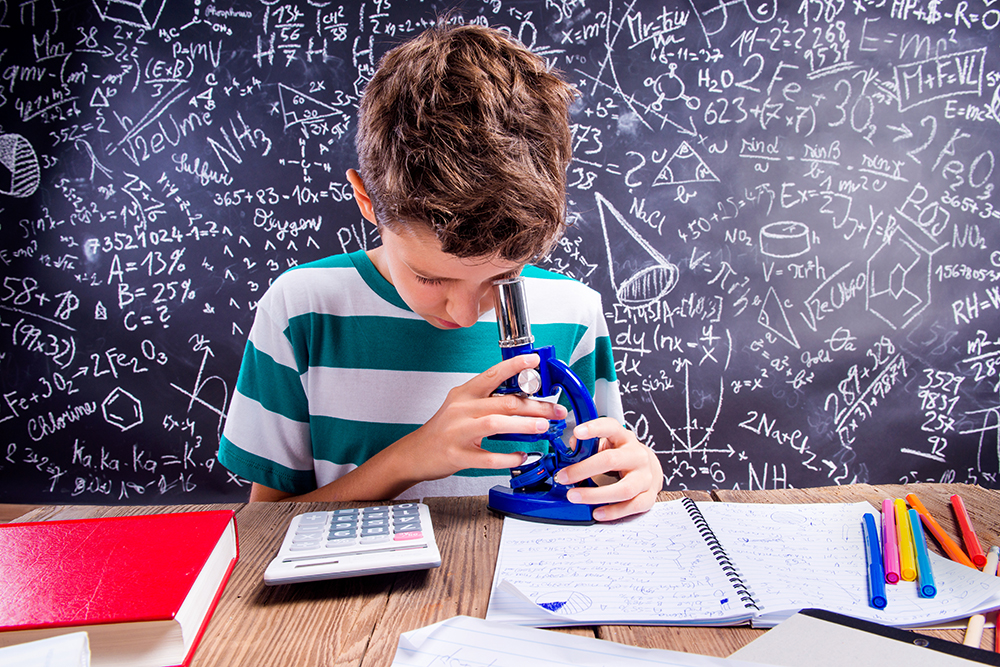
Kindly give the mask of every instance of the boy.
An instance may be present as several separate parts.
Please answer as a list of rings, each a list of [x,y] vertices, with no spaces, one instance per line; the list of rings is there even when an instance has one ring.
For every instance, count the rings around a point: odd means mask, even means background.
[[[608,520],[649,509],[663,482],[658,458],[619,423],[623,416],[599,294],[580,283],[525,265],[546,255],[565,227],[566,169],[572,155],[567,113],[575,92],[532,53],[499,31],[477,26],[450,26],[443,22],[387,53],[363,94],[356,142],[361,170],[347,172],[362,216],[378,228],[382,243],[378,248],[329,258],[298,267],[280,276],[260,301],[221,442],[219,460],[232,471],[252,481],[251,500],[374,500],[441,495],[485,495],[491,485],[508,481],[507,469],[526,461],[517,443],[482,442],[497,433],[545,433],[549,420],[566,418],[566,407],[510,396],[490,396],[503,380],[539,363],[537,354],[501,361],[492,306],[492,280],[524,272],[536,345],[552,345],[594,394],[601,418],[575,427],[575,438],[601,437],[600,453],[561,471],[558,482],[572,483],[613,471],[619,478],[611,484],[570,491],[570,501],[605,505],[595,510],[595,519]]]

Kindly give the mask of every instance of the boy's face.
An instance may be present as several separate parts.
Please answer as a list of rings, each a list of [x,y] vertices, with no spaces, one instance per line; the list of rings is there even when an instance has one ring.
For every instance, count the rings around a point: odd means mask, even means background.
[[[396,289],[403,300],[412,310],[434,326],[441,329],[451,329],[473,326],[480,316],[493,308],[492,283],[495,279],[519,274],[524,265],[493,258],[464,259],[443,252],[437,238],[429,231],[410,229],[397,233],[383,226],[380,230],[382,245],[368,253],[377,269]]]

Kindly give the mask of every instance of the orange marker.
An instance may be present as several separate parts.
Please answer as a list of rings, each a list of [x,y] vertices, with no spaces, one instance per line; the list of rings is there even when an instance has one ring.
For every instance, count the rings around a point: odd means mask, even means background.
[[[911,493],[906,495],[906,500],[920,515],[923,525],[930,531],[942,548],[952,560],[972,568],[977,569],[975,565],[963,551],[959,545],[950,538],[941,526],[937,523],[915,495]]]
[[[960,496],[956,495],[952,495],[951,500],[961,531],[964,543],[968,552],[970,558],[977,568],[983,567],[986,563],[986,557],[981,548],[978,538],[975,533],[970,519],[965,508],[964,503]]]

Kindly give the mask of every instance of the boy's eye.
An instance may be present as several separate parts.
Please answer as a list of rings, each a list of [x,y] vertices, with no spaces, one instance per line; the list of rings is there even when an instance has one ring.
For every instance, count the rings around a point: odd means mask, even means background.
[[[427,278],[418,274],[414,274],[418,282],[422,284],[429,285],[439,285],[442,281],[438,279]]]

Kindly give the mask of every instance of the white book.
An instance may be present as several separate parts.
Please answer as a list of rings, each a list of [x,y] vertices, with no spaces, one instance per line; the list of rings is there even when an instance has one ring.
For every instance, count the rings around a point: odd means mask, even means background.
[[[868,605],[867,568],[862,522],[865,512],[878,513],[869,503],[762,504],[699,502],[683,499],[655,504],[649,512],[607,524],[555,525],[505,518],[487,619],[537,627],[600,624],[722,625],[750,624],[768,628],[804,608],[820,608],[897,627],[916,627],[943,623],[1000,607],[1000,579],[930,553],[938,594],[933,598],[920,598],[915,581],[886,586],[888,605],[882,611]]]

